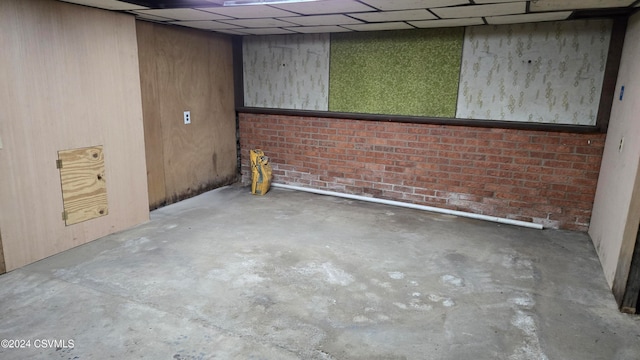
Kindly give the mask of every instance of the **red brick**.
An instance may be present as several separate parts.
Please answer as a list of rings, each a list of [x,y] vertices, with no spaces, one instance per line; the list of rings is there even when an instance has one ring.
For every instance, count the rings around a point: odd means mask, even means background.
[[[543,164],[545,167],[552,168],[570,168],[572,164],[569,162],[563,161],[549,160],[545,160]]]
[[[469,174],[482,175],[486,174],[487,170],[483,168],[473,167],[462,167],[461,169],[461,173],[465,174]]]
[[[523,134],[510,133],[506,133],[508,134],[504,134],[503,138],[505,141],[522,142],[531,142],[531,138],[533,138],[529,135]]]
[[[559,153],[572,153],[576,150],[574,146],[562,145],[545,145],[545,151]]]
[[[440,165],[439,168],[439,170],[446,172],[453,173],[457,173],[461,172],[461,168],[458,166],[444,165]]]
[[[517,145],[517,148],[520,149],[532,151],[537,151],[541,152],[544,151],[545,147],[544,144],[525,143],[521,143]]]
[[[491,155],[498,155],[502,154],[502,149],[500,148],[486,147],[482,147],[478,146],[476,151],[480,154]]]
[[[461,185],[460,184],[460,181],[457,180],[440,178],[436,180],[436,183],[444,185],[457,186]]]
[[[574,177],[586,177],[585,171],[575,169],[571,168],[557,168],[554,170],[554,174],[559,175],[564,175]]]
[[[460,144],[460,145],[465,143],[465,139],[464,138],[452,137],[441,137],[440,141],[441,143],[454,144]]]
[[[560,144],[560,137],[552,136],[532,136],[531,138],[531,142],[533,143],[548,144]]]
[[[449,164],[449,159],[445,157],[432,157],[427,160],[429,163],[438,164]]]
[[[493,140],[503,140],[503,135],[505,134],[499,133],[485,133],[487,134],[482,134],[482,136],[480,136],[484,139]]]
[[[475,163],[474,161],[470,160],[450,159],[449,162],[450,165],[458,166],[463,167],[473,167]]]
[[[496,169],[500,168],[501,164],[487,161],[477,161],[476,163],[476,167],[486,169]]]
[[[519,158],[514,158],[514,163],[524,165],[542,165],[543,160],[533,158],[523,157],[517,157]]]
[[[453,130],[447,127],[442,126],[442,127],[430,129],[430,134],[435,135],[437,135],[445,137],[449,137],[453,136]]]
[[[603,151],[603,147],[592,147],[594,146],[588,147],[583,146],[580,146],[576,147],[575,151],[577,154],[594,155],[601,155]]]
[[[485,139],[465,139],[465,145],[472,146],[488,147],[490,143],[490,141]]]
[[[590,145],[588,141],[591,141],[583,136],[579,136],[581,137],[565,137],[560,140],[560,143],[564,145],[569,145],[586,146]]]
[[[565,229],[581,229],[588,225],[604,144],[605,134],[579,134],[438,125],[391,123],[310,117],[246,114],[240,113],[241,172],[243,182],[250,178],[248,148],[263,148],[270,155],[276,181],[339,191],[485,213],[495,216],[542,219]]]
[[[433,197],[436,193],[437,192],[431,189],[416,188],[414,191],[416,194]]]
[[[600,168],[600,164],[579,163],[573,163],[572,166],[572,168],[582,170],[598,172]]]
[[[495,197],[499,199],[512,200],[520,200],[522,196],[521,195],[509,192],[499,192],[497,193],[496,193]]]
[[[571,179],[570,183],[574,185],[581,185],[586,186],[595,187],[597,183],[597,179],[592,179],[594,178],[588,179],[575,178]]]
[[[486,161],[492,162],[505,163],[509,163],[513,162],[513,158],[505,156],[499,156],[491,155],[486,157]]]
[[[557,154],[549,152],[543,152],[535,151],[531,151],[529,156],[533,158],[538,158],[546,160],[551,159],[556,159],[557,155]]]
[[[507,149],[503,149],[502,154],[502,155],[507,156],[527,158],[530,156],[529,151],[525,150]]]
[[[550,199],[565,199],[567,195],[567,193],[563,191],[551,190],[547,189],[544,189],[540,190],[540,196]]]

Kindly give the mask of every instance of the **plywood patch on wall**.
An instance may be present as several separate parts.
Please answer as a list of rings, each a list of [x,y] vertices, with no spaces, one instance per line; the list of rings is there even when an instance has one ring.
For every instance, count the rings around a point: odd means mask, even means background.
[[[67,226],[103,216],[108,215],[107,191],[104,164],[104,154],[102,146],[58,151],[58,166],[60,173],[64,210],[63,217]]]
[[[595,125],[597,116],[613,21],[597,19],[558,22],[491,26],[468,27],[465,38],[456,118],[462,118],[584,125]]]
[[[331,39],[330,85],[329,110],[341,112],[448,117],[455,117],[464,28],[446,28],[440,29],[332,34]]]

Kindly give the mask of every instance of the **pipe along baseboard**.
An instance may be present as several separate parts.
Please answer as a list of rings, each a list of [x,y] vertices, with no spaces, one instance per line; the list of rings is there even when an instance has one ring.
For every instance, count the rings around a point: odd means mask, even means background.
[[[271,186],[284,189],[307,192],[317,194],[363,201],[401,207],[426,211],[482,220],[511,225],[541,230],[544,227],[540,224],[492,216],[440,208],[397,201],[376,198],[330,191],[276,183],[272,183]]]

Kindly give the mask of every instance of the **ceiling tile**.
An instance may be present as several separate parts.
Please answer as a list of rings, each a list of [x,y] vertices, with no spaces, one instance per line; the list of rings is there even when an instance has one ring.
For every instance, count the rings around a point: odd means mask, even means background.
[[[342,32],[348,32],[352,31],[343,27],[333,25],[331,26],[313,26],[289,27],[285,29],[301,33],[319,33]]]
[[[248,35],[245,33],[239,32],[234,30],[224,29],[217,29],[216,32],[228,34],[233,35]]]
[[[253,28],[249,29],[237,29],[233,31],[235,31],[246,34],[253,35],[270,35],[285,34],[289,34],[296,33],[291,31],[279,28]]]
[[[436,19],[436,17],[430,12],[424,9],[415,9],[413,10],[393,11],[383,12],[363,13],[359,13],[350,14],[348,15],[368,22],[402,21],[415,20],[425,20]]]
[[[312,26],[329,25],[359,24],[363,22],[344,15],[318,15],[316,16],[303,16],[293,17],[282,19],[298,25]]]
[[[516,2],[521,1],[519,2],[524,2],[527,0],[474,0],[474,3],[477,4],[484,4],[499,3]]]
[[[524,23],[531,22],[554,21],[565,20],[573,13],[570,11],[566,11],[562,12],[534,13],[515,15],[511,15],[490,17],[486,17],[487,24],[505,24]]]
[[[60,0],[65,2],[84,5],[88,6],[101,8],[111,10],[134,10],[149,9],[146,7],[142,6],[115,0]]]
[[[525,13],[526,9],[526,2],[513,2],[511,3],[507,3],[483,5],[474,5],[457,7],[453,7],[432,9],[432,11],[438,16],[442,18],[464,18],[477,17],[492,16],[507,15]]]
[[[297,16],[298,14],[293,13],[283,10],[264,5],[257,5],[253,6],[220,7],[210,8],[198,8],[198,10],[206,11],[234,18],[255,18],[278,17]]]
[[[228,24],[215,21],[176,21],[170,23],[172,24],[179,25],[183,26],[196,28],[210,30],[229,29],[240,28],[240,27],[233,25]]]
[[[229,19],[227,17],[220,15],[193,9],[183,8],[177,9],[161,9],[141,10],[136,12],[141,13],[152,15],[170,18],[178,20],[190,21],[201,20],[212,20]]]
[[[410,21],[409,24],[419,28],[424,28],[447,27],[467,26],[480,25],[484,25],[484,22],[482,18],[464,18],[460,19],[447,19],[437,20],[415,21]]]
[[[135,11],[130,11],[128,12],[136,16],[136,18],[147,20],[158,21],[162,22],[165,21],[175,21],[175,19],[171,19],[158,16],[140,13],[139,13]]]
[[[291,27],[292,23],[275,19],[267,18],[262,19],[244,19],[224,20],[225,24],[226,23],[243,27],[254,28],[270,28],[287,27]]]
[[[328,1],[314,2],[308,2],[272,5],[281,9],[306,15],[325,14],[335,14],[353,12],[357,12],[374,11],[375,9],[353,0],[326,0]]]
[[[547,11],[564,10],[584,9],[595,8],[618,7],[625,7],[631,5],[636,0],[565,0],[561,1],[551,0],[540,0],[536,1],[532,1],[529,9],[533,12]]]
[[[418,9],[442,7],[466,4],[470,4],[470,0],[396,0],[392,1],[386,0],[363,0],[361,1],[378,9],[386,11],[393,10]]]
[[[411,29],[415,28],[403,22],[390,22],[388,23],[375,23],[367,24],[347,25],[343,25],[343,27],[353,30],[358,31],[377,31],[392,30]]]

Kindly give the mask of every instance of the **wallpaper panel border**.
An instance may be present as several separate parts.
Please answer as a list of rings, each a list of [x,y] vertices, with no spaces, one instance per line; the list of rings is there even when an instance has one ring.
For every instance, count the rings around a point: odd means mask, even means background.
[[[542,123],[461,118],[380,114],[292,109],[286,109],[244,106],[243,71],[242,37],[235,37],[235,41],[240,45],[237,49],[237,55],[234,59],[236,72],[235,81],[236,105],[236,112],[241,113],[279,114],[283,115],[306,116],[360,120],[448,125],[531,130],[542,131],[555,131],[581,133],[592,133],[597,132],[606,133],[610,115],[610,109],[617,96],[616,89],[618,71],[625,37],[628,16],[611,16],[603,19],[613,19],[613,27],[611,35],[598,112],[595,125],[585,125]]]

